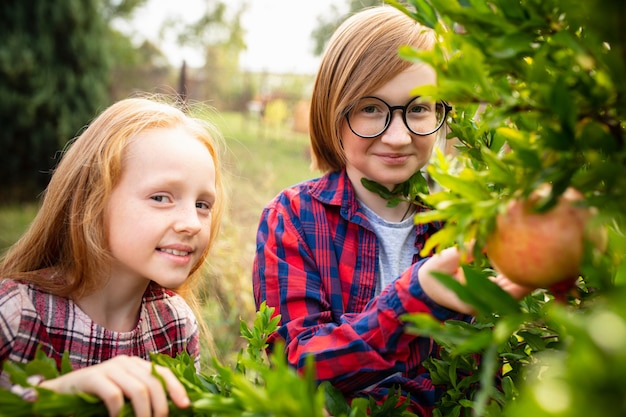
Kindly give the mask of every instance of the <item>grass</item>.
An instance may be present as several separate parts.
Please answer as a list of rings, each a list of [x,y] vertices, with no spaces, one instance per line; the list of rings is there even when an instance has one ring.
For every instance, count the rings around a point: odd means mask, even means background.
[[[249,119],[238,113],[219,113],[210,117],[224,135],[224,175],[229,197],[229,208],[225,214],[221,232],[211,253],[206,273],[206,282],[203,301],[204,315],[212,340],[204,340],[204,364],[209,366],[208,346],[213,345],[218,357],[224,360],[232,360],[245,344],[239,333],[240,319],[250,323],[254,318],[255,308],[252,294],[251,275],[255,246],[256,229],[263,206],[282,189],[288,186],[317,174],[309,169],[310,161],[308,135],[292,132],[288,127],[272,128],[261,125],[258,120]],[[7,248],[18,238],[35,215],[38,205],[35,201],[30,204],[0,207],[0,250]]]
[[[2,207],[0,207],[0,252],[7,248],[18,239],[35,216],[38,208],[38,204],[34,202],[32,203],[27,203]]]
[[[216,349],[221,357],[230,358],[245,344],[239,334],[240,318],[250,323],[254,318],[255,310],[252,293],[251,279],[252,265],[255,249],[256,229],[262,209],[281,189],[315,175],[309,168],[310,160],[308,136],[300,133],[293,133],[287,128],[269,129],[259,124],[258,120],[250,120],[237,113],[221,113],[213,121],[220,129],[224,135],[226,151],[225,166],[227,186],[230,200],[228,212],[224,217],[221,233],[212,252],[208,268],[205,305],[205,319],[211,332]]]

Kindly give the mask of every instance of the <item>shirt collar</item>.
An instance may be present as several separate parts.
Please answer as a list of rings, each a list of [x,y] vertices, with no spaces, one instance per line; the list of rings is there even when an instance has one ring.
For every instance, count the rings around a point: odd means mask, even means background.
[[[312,186],[311,192],[311,196],[324,204],[337,206],[341,206],[341,212],[344,217],[349,218],[356,214],[358,204],[353,186],[344,167],[344,169],[326,174]]]

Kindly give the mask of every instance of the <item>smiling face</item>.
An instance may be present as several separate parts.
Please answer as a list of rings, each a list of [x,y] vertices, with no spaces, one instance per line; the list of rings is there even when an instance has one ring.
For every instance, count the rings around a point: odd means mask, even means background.
[[[120,180],[113,190],[105,212],[109,246],[114,260],[111,273],[111,284],[125,286],[139,285],[144,287],[151,280],[166,288],[176,288],[184,282],[200,259],[209,242],[212,217],[211,210],[216,198],[216,174],[213,158],[204,144],[182,128],[167,128],[146,130],[131,140],[125,151],[122,174]]]
[[[362,138],[353,133],[345,119],[341,126],[341,139],[346,158],[346,167],[348,175],[356,189],[358,195],[366,193],[361,184],[361,178],[365,177],[386,186],[390,189],[397,184],[402,183],[417,171],[426,165],[431,156],[433,148],[437,137],[436,133],[426,136],[412,134],[402,120],[402,111],[393,111],[390,124],[386,131],[373,138]],[[382,99],[391,106],[403,106],[412,98],[411,89],[423,85],[434,85],[436,81],[436,75],[433,69],[424,65],[413,65],[373,92],[368,92],[367,96],[375,96]]]

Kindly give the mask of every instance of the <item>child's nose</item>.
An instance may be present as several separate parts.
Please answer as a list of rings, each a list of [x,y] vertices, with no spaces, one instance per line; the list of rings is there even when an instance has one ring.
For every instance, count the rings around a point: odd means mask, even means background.
[[[194,202],[194,205],[189,207],[181,207],[177,214],[176,222],[174,227],[177,232],[185,233],[194,234],[198,233],[201,229],[202,225],[199,215]]]
[[[410,143],[412,139],[411,133],[408,128],[404,122],[401,112],[397,111],[397,112],[392,113],[390,122],[388,127],[382,135],[381,140],[386,143],[391,145],[398,146],[404,145]]]

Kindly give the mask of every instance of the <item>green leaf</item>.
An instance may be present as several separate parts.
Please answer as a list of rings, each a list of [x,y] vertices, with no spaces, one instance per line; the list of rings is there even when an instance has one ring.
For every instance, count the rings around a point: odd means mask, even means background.
[[[421,171],[418,171],[405,181],[397,185],[391,190],[375,181],[363,178],[361,180],[362,185],[368,190],[377,194],[382,198],[388,201],[387,205],[390,207],[396,207],[400,202],[405,201],[412,203],[417,203],[420,199],[420,195],[427,195],[429,192],[428,184]]]
[[[457,231],[455,227],[449,226],[450,227],[445,227],[439,230],[429,237],[420,252],[420,256],[428,256],[434,250],[441,250],[446,247],[450,246],[450,245],[455,239],[457,235]]]
[[[416,8],[415,12],[409,11],[401,2],[394,0],[385,0],[385,2],[401,10],[427,27],[434,28],[438,21],[437,13],[434,7],[428,2],[424,0],[410,0],[410,3]]]
[[[61,367],[60,374],[63,375],[72,371],[73,371],[73,368],[69,359],[69,351],[66,350],[63,354],[61,363]]]
[[[482,148],[481,151],[483,159],[489,170],[489,178],[492,182],[505,185],[513,188],[516,184],[514,173],[510,166],[508,165],[493,152],[488,148]]]
[[[60,375],[58,370],[57,365],[55,360],[49,357],[44,353],[41,345],[38,345],[35,355],[35,359],[26,364],[24,369],[26,370],[27,375],[40,375],[47,379],[52,379],[57,377]]]
[[[0,388],[0,415],[14,417],[30,417],[34,415],[33,408],[33,403],[25,401],[21,396],[13,393],[6,389]]]
[[[435,181],[443,187],[471,201],[476,202],[485,200],[490,198],[490,194],[483,184],[475,181],[475,178],[464,179],[456,175],[446,174],[432,170],[428,170]]]
[[[535,36],[522,32],[514,32],[516,33],[509,34],[492,39],[492,41],[489,45],[486,52],[490,54],[493,57],[499,59],[507,59],[519,56],[527,55],[532,49],[532,45],[535,39]]]
[[[495,389],[494,384],[494,376],[496,375],[499,364],[498,358],[497,345],[495,344],[490,344],[482,355],[480,375],[481,390],[477,393],[474,406],[474,412],[478,415],[484,415],[484,411]]]
[[[463,302],[472,306],[478,313],[486,316],[492,313],[488,302],[478,295],[467,286],[465,286],[452,277],[447,274],[435,272],[433,272],[433,276],[436,278],[449,289],[453,291],[459,298]]]
[[[362,185],[368,190],[372,192],[376,193],[386,200],[390,200],[396,196],[386,187],[382,185],[377,182],[366,178],[362,178],[361,181]]]
[[[518,302],[509,294],[488,278],[487,274],[468,265],[463,265],[462,267],[466,281],[466,286],[472,294],[472,298],[476,299],[480,298],[481,302],[488,310],[488,314],[508,315],[508,316],[520,314],[520,308]]]
[[[419,212],[414,215],[414,224],[426,224],[431,223],[435,221],[444,221],[448,219],[449,215],[443,211],[433,210],[429,210],[431,211]]]
[[[320,389],[324,392],[326,408],[330,415],[335,416],[349,415],[351,408],[350,406],[341,392],[333,386],[327,381],[325,381],[320,384]]]

